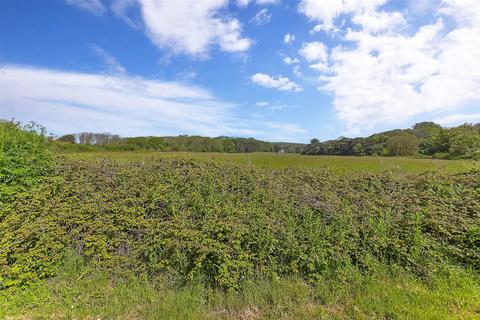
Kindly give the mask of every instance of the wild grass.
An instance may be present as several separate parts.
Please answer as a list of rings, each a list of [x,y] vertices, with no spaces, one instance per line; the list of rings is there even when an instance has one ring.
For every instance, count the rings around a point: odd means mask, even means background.
[[[144,161],[159,159],[192,159],[228,163],[248,168],[262,168],[283,169],[288,167],[302,169],[330,169],[338,173],[343,173],[363,171],[376,172],[387,170],[397,170],[410,173],[417,173],[431,171],[461,172],[480,167],[480,162],[471,160],[443,160],[406,157],[346,156],[307,156],[296,154],[260,153],[262,152],[233,154],[227,153],[203,153],[181,152],[80,152],[78,153],[68,153],[64,155],[70,159],[81,159],[92,160],[100,158],[110,159],[121,162]]]
[[[246,283],[242,290],[229,293],[223,291],[207,289],[194,283],[179,287],[162,278],[154,282],[140,276],[117,278],[102,270],[90,269],[79,256],[69,255],[62,266],[58,276],[17,292],[0,291],[0,318],[5,319],[189,319],[349,319],[477,319],[480,315],[480,280],[477,275],[461,269],[446,269],[442,277],[425,282],[404,273],[380,270],[371,276],[366,276],[354,269],[344,270],[342,276],[332,279],[325,278],[313,287],[297,278],[283,278],[253,281]]]

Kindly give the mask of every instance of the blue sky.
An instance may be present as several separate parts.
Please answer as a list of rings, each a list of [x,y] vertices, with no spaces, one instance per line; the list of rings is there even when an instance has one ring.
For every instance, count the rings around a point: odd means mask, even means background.
[[[1,70],[0,117],[28,121],[35,120],[57,135],[79,131],[111,132],[125,136],[194,134],[212,136],[222,135],[252,137],[272,141],[292,141],[305,142],[314,137],[324,140],[344,136],[366,135],[380,130],[409,127],[417,121],[433,120],[447,126],[468,122],[480,122],[480,1],[474,0],[328,0],[237,0],[174,1],[150,0],[0,0],[0,66]]]

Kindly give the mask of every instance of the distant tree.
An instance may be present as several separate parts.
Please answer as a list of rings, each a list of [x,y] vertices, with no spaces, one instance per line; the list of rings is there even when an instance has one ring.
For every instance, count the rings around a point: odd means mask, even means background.
[[[433,122],[419,122],[421,123],[417,123],[411,128],[413,128],[413,132],[418,139],[422,139],[434,136],[438,136],[443,129],[440,125]]]
[[[449,153],[454,157],[470,157],[475,154],[480,153],[480,133],[473,125],[465,124],[455,128],[448,129],[449,147]]]
[[[72,134],[66,134],[68,135],[64,135],[58,138],[57,140],[64,142],[68,142],[73,143],[77,142],[75,140],[75,136]]]
[[[412,134],[403,134],[400,135],[389,137],[387,144],[387,150],[389,155],[396,156],[400,156],[413,155],[418,152],[418,139]]]

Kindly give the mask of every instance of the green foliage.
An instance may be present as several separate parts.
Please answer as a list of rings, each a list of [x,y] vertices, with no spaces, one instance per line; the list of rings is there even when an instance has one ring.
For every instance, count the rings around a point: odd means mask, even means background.
[[[449,153],[454,157],[470,157],[474,155],[480,155],[480,130],[473,126],[469,125],[465,125],[458,127],[449,129]]]
[[[400,135],[396,135],[389,138],[387,144],[386,148],[388,152],[388,155],[399,156],[404,156],[413,155],[417,153],[418,147],[418,141],[414,134],[402,134]]]
[[[52,168],[53,162],[52,153],[48,150],[50,141],[44,128],[33,122],[22,126],[19,122],[0,120],[0,206],[17,192],[25,190],[29,188],[39,181],[43,176],[49,173]]]
[[[191,136],[183,135],[175,137],[143,137],[121,138],[107,134],[81,133],[79,136],[80,143],[76,144],[74,135],[67,135],[57,138],[58,150],[75,152],[76,151],[94,151],[166,151],[199,152],[246,153],[257,152],[279,152],[282,150],[287,153],[301,153],[304,146],[303,144],[276,142],[271,143],[250,138],[243,138],[221,137],[212,138],[199,136]]]
[[[444,159],[471,158],[476,159],[480,159],[480,124],[472,125],[466,124],[452,128],[443,128],[439,125],[432,122],[422,122],[414,125],[412,129],[400,130],[393,130],[376,134],[366,138],[356,138],[352,139],[342,137],[336,140],[321,142],[317,139],[312,139],[309,145],[306,146],[302,153],[309,155],[360,155],[405,156],[419,154]]]
[[[480,268],[479,230],[473,226],[480,225],[479,170],[457,174],[429,173],[414,175],[399,172],[365,173],[338,175],[328,170],[307,171],[295,170],[245,169],[231,165],[188,160],[171,159],[120,164],[112,161],[61,161],[55,173],[44,183],[15,196],[15,200],[0,209],[0,288],[21,287],[55,275],[65,249],[73,250],[93,266],[101,267],[120,274],[126,270],[148,275],[150,279],[167,276],[179,283],[200,281],[207,287],[237,290],[247,281],[260,277],[299,277],[312,284],[345,268],[354,267],[369,275],[379,266],[399,268],[420,278],[430,277],[445,263],[476,269]]]

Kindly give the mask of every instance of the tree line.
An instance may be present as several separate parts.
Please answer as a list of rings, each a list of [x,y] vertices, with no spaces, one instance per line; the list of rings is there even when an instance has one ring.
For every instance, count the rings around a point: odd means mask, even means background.
[[[302,153],[308,155],[355,155],[359,156],[368,155],[391,156],[428,156],[443,159],[453,159],[466,158],[480,159],[480,123],[476,124],[465,124],[455,127],[449,128],[445,128],[440,125],[433,122],[421,122],[408,129],[398,129],[374,134],[368,137],[349,138],[341,137],[335,140],[330,140],[322,142],[317,139],[312,139],[308,145],[304,149]]]
[[[245,138],[227,137],[223,136],[214,138],[198,136],[190,136],[186,135],[158,137],[153,136],[145,137],[135,137],[121,138],[120,136],[107,133],[93,133],[86,132],[82,133],[65,135],[57,139],[59,148],[68,151],[92,151],[96,150],[119,151],[174,151],[207,152],[244,153],[257,152],[275,152],[298,153],[302,152],[306,144],[279,142],[267,142],[250,138]]]

